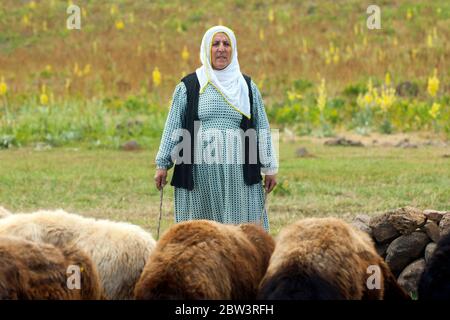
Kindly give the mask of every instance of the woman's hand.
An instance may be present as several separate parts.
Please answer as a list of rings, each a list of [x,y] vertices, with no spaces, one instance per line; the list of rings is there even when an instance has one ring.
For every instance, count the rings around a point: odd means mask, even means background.
[[[167,179],[167,170],[165,169],[157,169],[155,175],[155,180],[156,188],[159,190],[161,190],[167,182],[166,177]]]
[[[276,175],[265,175],[264,183],[264,187],[268,194],[269,193],[270,193],[276,185],[277,183],[276,179]]]

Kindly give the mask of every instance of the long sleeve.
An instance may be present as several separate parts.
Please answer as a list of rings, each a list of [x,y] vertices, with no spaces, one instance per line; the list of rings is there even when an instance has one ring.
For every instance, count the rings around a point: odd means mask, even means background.
[[[176,87],[174,91],[171,107],[166,121],[160,145],[156,158],[156,164],[157,168],[169,169],[173,166],[173,162],[171,158],[171,153],[174,148],[178,143],[180,139],[173,139],[172,134],[175,130],[182,128],[182,118],[184,114],[186,108],[187,102],[187,97],[186,88],[183,82],[180,82]]]
[[[274,146],[272,139],[271,129],[270,128],[262,97],[255,83],[252,81],[253,104],[255,120],[256,121],[255,126],[257,132],[258,138],[258,144],[260,155],[260,160],[262,165],[261,170],[262,173],[268,175],[276,174],[278,171],[278,161]]]

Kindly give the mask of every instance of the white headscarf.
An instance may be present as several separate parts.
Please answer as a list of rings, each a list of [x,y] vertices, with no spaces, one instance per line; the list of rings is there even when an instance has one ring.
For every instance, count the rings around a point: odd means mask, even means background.
[[[205,89],[208,83],[212,84],[223,96],[230,105],[248,118],[250,118],[250,106],[248,86],[240,70],[238,59],[236,38],[232,30],[224,26],[216,26],[207,30],[202,40],[200,52],[200,58],[202,66],[197,69],[196,72],[200,85],[200,94]],[[232,51],[230,64],[225,68],[221,70],[214,70],[211,64],[211,47],[213,38],[216,33],[225,33],[231,41]]]

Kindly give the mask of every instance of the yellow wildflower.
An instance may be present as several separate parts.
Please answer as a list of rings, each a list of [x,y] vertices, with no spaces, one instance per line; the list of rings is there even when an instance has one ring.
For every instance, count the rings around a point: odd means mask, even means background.
[[[427,47],[432,48],[433,46],[433,38],[431,34],[428,34],[427,39]]]
[[[158,68],[159,67],[155,67],[152,74],[153,82],[154,86],[157,87],[161,84],[161,74]]]
[[[437,69],[434,69],[434,74],[433,76],[428,78],[428,82],[427,91],[430,95],[430,96],[435,97],[439,89],[439,84],[440,82],[437,76]]]
[[[293,101],[297,99],[301,99],[302,97],[302,95],[294,91],[292,91],[288,90],[287,92],[288,96],[288,100],[292,102]]]
[[[387,112],[391,106],[392,106],[395,101],[395,90],[392,88],[388,88],[381,91],[381,95],[377,100],[379,101],[377,101],[380,107],[383,112]]]
[[[189,52],[187,48],[187,46],[184,46],[181,54],[182,58],[184,61],[188,61],[189,57]]]
[[[86,64],[88,65],[85,65],[83,72],[84,75],[86,75],[90,73],[91,69],[91,65],[90,64]]]
[[[65,85],[65,89],[68,90],[69,90],[69,89],[71,85],[71,80],[70,78],[66,78]]]
[[[439,103],[434,102],[430,110],[429,111],[430,116],[435,119],[438,116],[441,106]]]
[[[117,22],[116,20],[115,26],[117,30],[123,30],[125,26],[124,22],[122,20],[118,20]]]
[[[112,17],[113,16],[117,14],[118,10],[118,8],[116,4],[113,4],[110,9],[110,13]]]
[[[28,15],[24,15],[22,18],[22,23],[25,27],[26,26],[30,25],[30,19]]]
[[[412,13],[411,9],[408,9],[406,15],[407,20],[410,20],[412,17]]]
[[[34,1],[30,1],[28,5],[30,9],[35,9],[36,7],[36,2]]]
[[[3,77],[2,76],[0,83],[0,96],[2,96],[6,95],[8,88],[6,83]]]
[[[270,9],[268,13],[268,19],[270,23],[271,21],[271,24],[274,20],[274,10],[272,9]]]
[[[263,41],[265,37],[264,32],[263,28],[262,30],[261,28],[259,31],[259,37],[261,41]]]
[[[340,59],[339,52],[339,48],[334,49],[336,50],[334,55],[333,57],[333,61],[336,65],[338,63]]]
[[[333,43],[331,41],[329,45],[329,50],[330,54],[333,54],[335,51],[335,47]]]
[[[49,100],[48,95],[46,93],[46,86],[44,85],[43,84],[41,90],[40,101],[41,105],[47,105]]]
[[[322,79],[321,83],[318,89],[318,95],[317,104],[318,108],[320,111],[322,113],[326,105],[327,99],[325,83],[325,79]]]
[[[391,77],[388,71],[385,76],[385,82],[386,86],[390,86],[391,82]]]

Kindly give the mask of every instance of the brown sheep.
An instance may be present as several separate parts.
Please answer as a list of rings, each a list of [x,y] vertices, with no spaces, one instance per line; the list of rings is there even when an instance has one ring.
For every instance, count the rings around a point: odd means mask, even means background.
[[[261,282],[258,298],[262,299],[287,300],[310,300],[373,299],[408,299],[409,297],[398,285],[395,278],[382,258],[377,254],[371,238],[365,233],[339,219],[333,218],[307,218],[299,221],[283,229],[277,237],[275,249],[271,258],[267,272]],[[380,276],[379,287],[370,289],[367,283],[371,275],[375,274],[368,266],[378,266]]]
[[[15,236],[31,241],[47,243],[58,246],[66,246],[74,244],[91,258],[98,271],[103,291],[108,299],[133,299],[135,285],[141,274],[146,262],[156,243],[151,234],[147,232],[138,226],[127,223],[89,218],[61,210],[41,210],[31,213],[20,213],[12,214],[0,220],[0,236]]]
[[[274,248],[274,242],[271,236],[260,227],[252,224],[234,225],[227,225],[207,220],[197,220],[176,224],[163,235],[150,257],[136,286],[135,293],[136,299],[189,299],[193,300],[206,299],[255,299],[259,283],[265,272],[272,252]]]
[[[101,299],[103,296],[101,292],[99,278],[95,267],[90,259],[83,253],[74,247],[59,248],[52,245],[33,242],[14,237],[0,237],[0,300],[23,300],[41,300],[45,299],[62,300]],[[70,278],[74,273],[68,267],[72,265],[78,266],[81,270],[80,279],[80,288],[73,287],[69,290],[69,285],[73,283]]]

